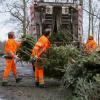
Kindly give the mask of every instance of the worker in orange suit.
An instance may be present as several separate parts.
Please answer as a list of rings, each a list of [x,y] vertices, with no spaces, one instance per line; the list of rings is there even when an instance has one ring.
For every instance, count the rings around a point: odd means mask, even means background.
[[[39,63],[39,59],[41,59],[42,54],[44,54],[50,46],[50,40],[49,42],[50,33],[50,29],[46,29],[41,37],[39,38],[32,51],[32,56],[36,58],[37,59],[35,63],[34,62],[35,70],[35,85],[38,87],[44,87],[44,67],[43,66],[39,66],[38,63]]]
[[[85,45],[84,52],[87,54],[91,54],[94,50],[95,52],[95,50],[97,46],[97,45],[93,37],[94,36],[89,36],[87,41]]]
[[[15,37],[14,32],[9,32],[8,35],[8,39],[6,43],[5,44],[5,51],[6,57],[5,55],[6,61],[6,67],[4,71],[3,81],[2,84],[3,86],[7,85],[8,82],[7,79],[10,72],[12,70],[14,76],[16,80],[16,82],[18,82],[23,78],[18,77],[17,74],[16,70],[16,66],[14,62],[14,58],[17,58],[16,53],[17,48],[20,46],[20,42],[19,44],[15,39]]]

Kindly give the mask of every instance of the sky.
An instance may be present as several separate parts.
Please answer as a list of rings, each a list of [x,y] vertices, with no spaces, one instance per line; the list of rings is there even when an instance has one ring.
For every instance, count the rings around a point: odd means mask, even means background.
[[[0,13],[0,40],[3,41],[7,39],[7,34],[8,32],[13,30],[14,29],[13,25],[7,22],[7,20],[11,19],[10,18],[10,16],[11,15],[2,13],[1,15]]]
[[[4,13],[0,13],[0,41],[4,41],[8,38],[7,37],[8,32],[12,31],[16,31],[15,28],[16,24],[15,26],[14,23],[8,23],[8,19],[9,20],[11,16],[7,13],[6,14]],[[83,35],[84,33],[83,41],[86,41],[87,37],[88,27],[88,17],[86,12],[82,13],[84,14],[83,17],[83,23],[84,21],[83,26]],[[93,1],[97,2],[99,0],[93,0]],[[1,6],[0,9],[2,10]],[[86,9],[88,8],[86,7],[85,7]],[[88,1],[86,0],[85,0],[84,1]],[[86,3],[87,3],[88,2],[86,2]]]
[[[12,23],[9,22],[11,18],[11,15],[8,13],[0,13],[0,41],[4,41],[7,40],[7,36],[8,32],[12,31],[16,32],[16,24]],[[4,10],[3,9],[3,8],[0,4],[0,11]],[[12,0],[7,0],[11,2],[14,1]],[[14,0],[15,1],[17,0]],[[17,34],[16,33],[16,35],[17,35]]]
[[[5,21],[9,19],[10,15],[8,14],[0,14],[0,40],[2,41],[6,39],[7,39],[7,32],[12,28],[10,27],[9,27],[8,23],[7,25]]]

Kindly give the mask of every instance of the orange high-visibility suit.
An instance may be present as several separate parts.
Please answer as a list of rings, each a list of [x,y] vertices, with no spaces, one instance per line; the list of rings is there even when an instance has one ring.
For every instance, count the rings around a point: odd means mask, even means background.
[[[32,54],[33,56],[37,55],[37,57],[41,57],[42,54],[45,53],[50,46],[50,42],[47,37],[43,35],[43,36],[40,37],[37,43],[36,43],[34,48],[33,49]],[[43,84],[44,84],[44,70],[43,66],[39,66],[37,61],[34,65],[35,67],[35,81],[39,83],[40,85]]]
[[[91,35],[88,39],[86,44],[85,45],[85,46],[84,50],[86,54],[90,54],[96,49],[97,45],[95,41]]]
[[[3,79],[6,80],[7,80],[10,70],[12,70],[13,74],[15,77],[16,78],[17,78],[16,74],[17,75],[16,71],[16,67],[14,62],[14,58],[16,51],[20,44],[15,40],[13,39],[8,39],[8,40],[5,44],[5,51],[6,55],[11,56],[11,59],[6,59],[6,67],[4,72],[4,76]]]

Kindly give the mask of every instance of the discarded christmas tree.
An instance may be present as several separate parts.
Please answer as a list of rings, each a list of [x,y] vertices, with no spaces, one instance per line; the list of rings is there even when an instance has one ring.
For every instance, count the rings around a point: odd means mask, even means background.
[[[93,97],[96,100],[99,100],[100,98],[99,93],[100,95],[100,88],[99,90],[100,82],[97,80],[100,80],[100,53],[98,53],[96,52],[90,55],[84,55],[79,49],[72,45],[60,46],[58,47],[54,45],[54,46],[51,47],[46,54],[41,57],[41,59],[42,65],[46,65],[47,67],[47,69],[45,69],[45,75],[49,77],[57,78],[62,79],[62,86],[63,84],[65,88],[72,87],[73,87],[73,94],[71,100],[94,100]],[[34,46],[35,41],[34,43],[33,37],[27,36],[26,37],[22,37],[22,40],[24,40],[22,43],[22,44],[17,53],[20,58],[24,61],[29,61],[32,51],[32,49]],[[96,77],[99,76],[98,78]]]
[[[32,50],[34,46],[35,42],[32,36],[28,34],[29,35],[22,36],[21,41],[22,41],[21,45],[17,51],[17,54],[19,58],[23,61],[29,61],[32,53]]]
[[[56,47],[58,46],[52,46],[48,51],[46,55],[47,61],[46,59],[47,69],[45,70],[45,74],[50,77],[60,78],[64,75],[66,67],[67,67],[68,62],[73,60],[74,59],[79,59],[77,58],[80,54],[81,56],[81,53],[77,48],[72,45],[65,45],[67,46],[62,46]]]

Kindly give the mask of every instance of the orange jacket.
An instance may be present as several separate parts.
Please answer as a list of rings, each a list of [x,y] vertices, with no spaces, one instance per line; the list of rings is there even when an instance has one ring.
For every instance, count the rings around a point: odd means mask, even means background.
[[[92,54],[93,50],[95,50],[97,46],[96,42],[93,40],[88,40],[86,44],[85,45],[85,52],[90,54],[91,52]]]
[[[8,39],[8,40],[5,44],[5,53],[8,54],[8,53],[12,55],[13,57],[15,55],[16,51],[20,44],[15,40],[13,39]]]
[[[39,39],[37,43],[36,43],[34,48],[33,49],[32,54],[33,56],[36,55],[39,57],[43,54],[42,53],[46,52],[46,51],[50,46],[50,42],[46,36],[42,35]]]

